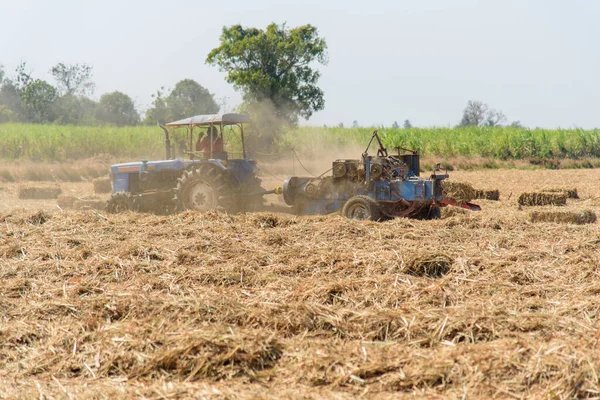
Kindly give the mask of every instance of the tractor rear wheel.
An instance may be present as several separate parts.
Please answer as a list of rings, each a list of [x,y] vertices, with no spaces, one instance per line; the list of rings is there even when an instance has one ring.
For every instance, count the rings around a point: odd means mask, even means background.
[[[378,221],[384,219],[380,208],[376,201],[367,196],[362,195],[358,195],[349,199],[344,205],[341,214],[350,219],[365,220]]]
[[[115,214],[121,213],[129,211],[133,209],[133,201],[131,197],[130,193],[124,192],[117,192],[111,196],[107,202],[105,209],[108,213]]]
[[[178,211],[189,210],[194,210],[203,212],[216,209],[220,209],[224,211],[231,212],[235,212],[235,204],[231,186],[226,180],[223,172],[212,166],[206,165],[200,167],[189,171],[185,171],[181,178],[179,178],[175,193],[174,201]]]

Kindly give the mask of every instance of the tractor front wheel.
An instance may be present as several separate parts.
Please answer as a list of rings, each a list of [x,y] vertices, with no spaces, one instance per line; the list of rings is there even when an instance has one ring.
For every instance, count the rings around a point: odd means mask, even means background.
[[[184,172],[183,176],[179,178],[177,186],[175,190],[175,202],[179,211],[188,210],[194,210],[203,212],[215,209],[221,209],[229,212],[233,211],[232,195],[230,185],[226,182],[223,173],[216,168],[208,166],[203,166],[199,168]]]
[[[384,219],[380,208],[376,201],[369,197],[362,195],[351,197],[344,205],[341,214],[350,219],[365,220],[378,221]]]

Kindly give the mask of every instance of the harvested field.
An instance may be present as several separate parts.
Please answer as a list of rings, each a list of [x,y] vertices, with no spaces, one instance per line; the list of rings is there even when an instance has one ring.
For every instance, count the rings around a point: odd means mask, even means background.
[[[583,225],[530,222],[528,211],[518,210],[517,198],[509,194],[541,189],[557,179],[577,181],[580,199],[560,208],[567,212],[600,211],[600,189],[597,171],[479,171],[452,175],[481,188],[493,178],[504,195],[500,201],[482,201],[483,212],[458,212],[437,221],[396,220],[380,223],[349,221],[338,216],[296,217],[270,213],[238,215],[184,213],[166,217],[135,213],[115,215],[92,211],[60,211],[55,200],[24,200],[15,207],[18,184],[8,184],[0,196],[0,293],[1,321],[0,391],[6,398],[358,398],[576,398],[597,396],[600,386],[596,373],[600,368],[597,344],[600,333],[597,310],[600,299],[600,231],[597,223]],[[92,195],[93,187],[90,181],[63,187],[66,195]],[[539,211],[557,211],[550,206]]]
[[[458,215],[464,215],[470,213],[470,211],[466,209],[457,207],[448,206],[446,207],[442,207],[440,211],[440,218],[443,219],[449,218]]]
[[[97,198],[93,198],[91,199],[79,199],[74,201],[73,206],[74,210],[85,210],[89,209],[96,210],[103,210],[106,205],[106,200],[102,200]]]

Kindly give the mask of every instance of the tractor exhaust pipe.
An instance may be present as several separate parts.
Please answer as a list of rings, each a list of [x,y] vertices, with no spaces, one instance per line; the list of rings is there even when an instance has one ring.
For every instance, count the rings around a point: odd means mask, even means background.
[[[165,152],[166,158],[164,159],[168,160],[171,159],[171,145],[169,135],[169,133],[166,127],[163,125],[159,123],[158,125],[162,128],[165,134]]]

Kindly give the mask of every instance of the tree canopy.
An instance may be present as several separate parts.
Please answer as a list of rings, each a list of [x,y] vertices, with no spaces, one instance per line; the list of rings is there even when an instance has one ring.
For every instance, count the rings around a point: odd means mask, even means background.
[[[213,114],[219,112],[219,107],[214,99],[212,94],[205,88],[192,79],[184,79],[176,84],[174,88],[166,99],[168,114],[171,119],[176,120],[199,114]]]
[[[163,92],[165,88],[161,88],[154,96],[154,100],[150,109],[146,111],[145,123],[150,124],[169,122],[200,114],[213,114],[218,112],[220,108],[213,96],[207,89],[192,79],[185,79],[178,82],[168,96],[165,98]]]
[[[473,101],[469,100],[464,110],[459,126],[465,127],[466,126],[499,126],[506,122],[506,117],[501,111],[497,111],[493,109],[490,109],[488,105],[480,101]]]
[[[317,28],[311,25],[305,25],[290,29],[285,26],[272,23],[264,30],[253,28],[247,28],[237,25],[223,28],[220,38],[220,46],[215,48],[207,55],[206,63],[219,66],[221,71],[227,72],[226,80],[244,93],[244,100],[251,103],[270,102],[276,115],[291,124],[297,124],[299,116],[308,119],[315,112],[324,108],[324,92],[316,85],[321,73],[311,68],[314,62],[327,64],[326,41],[318,36]]]
[[[115,92],[105,94],[101,96],[98,106],[97,119],[103,122],[119,126],[128,125],[134,125],[140,122],[140,117],[131,98],[127,95],[118,91],[113,91]]]
[[[64,63],[58,63],[50,71],[57,82],[58,89],[62,94],[71,95],[78,95],[83,96],[92,94],[95,86],[91,79],[92,77],[92,67],[86,64],[65,65]]]

